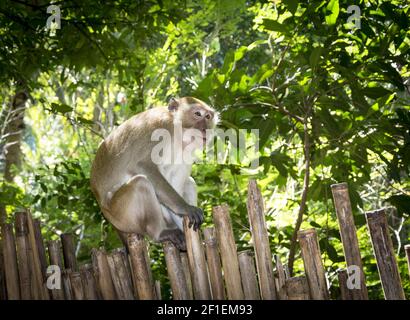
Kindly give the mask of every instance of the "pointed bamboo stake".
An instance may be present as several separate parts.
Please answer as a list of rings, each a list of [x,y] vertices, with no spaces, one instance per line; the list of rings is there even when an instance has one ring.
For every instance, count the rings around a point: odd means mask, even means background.
[[[265,221],[263,199],[255,180],[250,180],[248,187],[248,197],[247,206],[253,243],[255,251],[256,263],[258,273],[260,290],[261,292],[261,298],[265,300],[271,300],[277,298],[273,273],[272,255],[270,248],[268,235]]]
[[[93,269],[97,284],[97,287],[101,295],[104,300],[116,300],[117,298],[113,281],[111,276],[110,269],[109,264],[108,266],[107,256],[106,252],[102,249],[98,250],[99,249],[92,249],[92,253],[91,253]]]
[[[18,269],[17,260],[16,246],[14,237],[12,229],[12,225],[8,224],[4,224],[2,227],[2,249],[4,257],[4,265],[5,279],[7,291],[7,296],[9,300],[19,300],[21,296],[20,295],[20,290]]]
[[[56,266],[60,269],[60,273],[62,277],[62,274],[63,266],[61,254],[61,245],[60,241],[56,240],[53,240],[48,242],[48,248],[50,263],[50,265]],[[64,292],[64,287],[62,283],[61,284],[60,289],[54,289],[50,290],[51,295],[53,300],[63,300],[65,299]]]
[[[368,295],[362,263],[357,235],[349,196],[347,183],[339,183],[331,186],[337,216],[339,224],[340,233],[341,237],[348,271],[350,266],[355,266],[359,268],[360,272],[360,287],[357,289],[349,289],[353,298],[359,300],[368,300]]]
[[[163,246],[166,262],[169,279],[171,284],[172,296],[174,300],[186,300],[190,298],[187,283],[180,256],[179,251],[172,242],[165,242]]]
[[[154,286],[152,275],[150,267],[150,262],[148,259],[148,255],[147,244],[145,241],[143,236],[135,234],[129,234],[127,240],[133,275],[134,283],[134,287],[137,291],[138,297],[141,300],[151,300],[155,299],[155,295]]]
[[[203,231],[207,262],[208,266],[210,282],[211,284],[212,296],[214,300],[225,300],[225,291],[223,278],[222,273],[222,269],[221,262],[218,250],[217,240],[215,234],[216,233],[214,228],[205,228]]]
[[[183,223],[188,257],[192,280],[193,284],[194,294],[195,299],[200,300],[211,300],[211,294],[209,282],[208,273],[204,252],[199,230],[195,231],[191,228],[189,228],[189,222],[188,217],[184,217]]]
[[[324,300],[329,299],[329,295],[327,287],[326,277],[321,258],[321,254],[315,229],[308,229],[306,230],[300,230],[298,233],[298,239],[300,244],[306,275],[310,290],[310,295],[313,300]]]
[[[254,261],[253,254],[250,250],[246,250],[238,253],[238,257],[241,275],[242,281],[242,285],[244,293],[244,300],[259,300],[260,298],[259,290],[256,273]]]
[[[385,298],[387,300],[405,300],[405,297],[397,264],[391,238],[389,232],[387,219],[384,208],[366,213],[366,218],[377,263]]]

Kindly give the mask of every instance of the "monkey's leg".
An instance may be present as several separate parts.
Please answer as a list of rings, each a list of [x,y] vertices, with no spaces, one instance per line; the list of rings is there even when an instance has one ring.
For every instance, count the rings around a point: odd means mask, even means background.
[[[156,241],[159,241],[160,237],[162,231],[170,228],[169,224],[164,218],[162,213],[161,206],[157,198],[153,187],[149,180],[143,175],[136,175],[118,189],[114,194],[110,201],[110,209],[108,213],[105,213],[109,221],[122,233],[133,233],[146,234]]]

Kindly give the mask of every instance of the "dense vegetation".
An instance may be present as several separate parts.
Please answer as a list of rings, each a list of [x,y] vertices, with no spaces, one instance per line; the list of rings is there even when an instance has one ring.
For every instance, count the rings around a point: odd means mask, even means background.
[[[250,237],[246,209],[246,187],[249,177],[255,177],[263,191],[272,251],[286,261],[295,254],[294,274],[304,270],[294,239],[295,229],[313,227],[318,229],[323,259],[331,281],[333,297],[337,297],[337,269],[344,267],[343,252],[330,190],[330,184],[346,181],[349,185],[365,270],[371,298],[382,298],[382,292],[363,212],[389,206],[391,231],[403,279],[408,279],[403,244],[410,242],[410,65],[410,7],[407,0],[363,0],[355,2],[361,9],[359,27],[350,21],[349,0],[311,1],[202,0],[170,1],[120,0],[56,1],[61,10],[61,28],[46,29],[48,0],[0,1],[0,137],[2,178],[0,184],[1,222],[13,220],[13,212],[27,206],[43,222],[44,237],[51,239],[63,232],[74,232],[78,237],[78,259],[87,260],[92,247],[103,245],[110,249],[120,245],[119,239],[103,218],[89,187],[89,170],[96,149],[102,138],[125,119],[154,105],[163,105],[172,96],[192,95],[209,102],[221,113],[221,128],[259,129],[260,167],[252,170],[245,164],[202,164],[195,166],[193,174],[199,186],[200,207],[206,210],[206,223],[211,223],[211,207],[224,202],[229,204],[237,242],[244,248],[249,246]],[[164,260],[159,246],[152,246],[155,277],[165,281]],[[404,281],[407,296],[410,292],[409,281]]]

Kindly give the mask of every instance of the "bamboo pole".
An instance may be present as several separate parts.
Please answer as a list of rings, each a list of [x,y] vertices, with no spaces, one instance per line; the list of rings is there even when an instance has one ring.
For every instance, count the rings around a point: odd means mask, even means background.
[[[120,248],[114,249],[111,253],[107,255],[107,259],[116,294],[119,300],[134,300],[133,288],[131,278],[129,274],[128,268],[125,262],[123,255],[123,250]]]
[[[162,300],[161,288],[161,284],[159,280],[156,280],[155,283],[155,289],[157,300]]]
[[[148,257],[147,243],[145,241],[143,236],[135,234],[128,234],[127,242],[132,269],[134,282],[134,287],[137,292],[139,300],[151,300],[155,299],[155,294],[153,280]]]
[[[356,300],[368,300],[368,295],[360,252],[356,228],[354,222],[352,210],[349,196],[347,183],[340,183],[331,185],[332,192],[338,220],[341,238],[343,246],[345,258],[348,271],[350,266],[355,266],[359,268],[360,272],[360,288],[356,289],[350,289],[352,298]]]
[[[285,284],[287,298],[290,300],[310,300],[309,289],[306,277],[300,276],[302,277],[293,277],[286,279],[286,286]]]
[[[104,300],[113,300],[117,299],[114,284],[111,276],[110,269],[108,264],[106,252],[102,249],[98,250],[96,249],[92,249],[91,255],[93,268],[95,277],[96,277],[97,287],[101,295]]]
[[[186,252],[181,252],[180,250],[180,255],[182,266],[184,273],[189,295],[189,300],[193,300],[194,296],[193,295],[193,288],[189,266],[188,256]]]
[[[218,243],[221,254],[221,259],[224,272],[224,275],[228,299],[233,300],[244,300],[244,295],[242,287],[236,244],[233,233],[230,216],[229,215],[229,209],[227,205],[220,206],[213,207],[213,215]]]
[[[64,295],[66,300],[72,300],[74,299],[73,294],[70,277],[70,274],[73,272],[69,269],[64,269],[62,272],[63,287],[64,291]]]
[[[172,293],[173,300],[187,300],[191,298],[189,293],[185,275],[179,252],[175,245],[167,241],[163,245],[167,268],[168,274],[170,281]]]
[[[277,280],[275,277],[276,291],[279,299],[282,300],[287,300],[286,287],[286,282],[287,276],[284,268],[282,263],[280,259],[276,254],[274,258],[275,260],[276,268]]]
[[[48,249],[50,264],[58,267],[60,271],[61,277],[63,268],[62,259],[60,251],[61,245],[60,241],[56,240],[53,240],[48,242]],[[62,283],[60,287],[60,289],[51,289],[50,292],[53,300],[63,300],[65,299],[64,294],[64,287]]]
[[[29,232],[28,235],[30,249],[30,255],[32,278],[32,295],[34,299],[50,300],[49,293],[46,287],[46,284],[43,277],[42,268],[40,259],[39,250],[36,239],[35,234],[35,229],[33,220],[30,211],[27,211],[27,223]]]
[[[341,300],[355,300],[355,297],[353,293],[353,290],[349,289],[347,285],[348,277],[347,271],[345,270],[339,270],[338,272],[338,276],[339,284],[340,288]]]
[[[0,300],[6,300],[7,298],[6,286],[5,279],[5,269],[4,265],[3,246],[1,238],[0,240]]]
[[[19,275],[18,272],[17,257],[15,241],[12,229],[12,225],[8,224],[4,224],[2,227],[2,249],[4,257],[4,265],[5,279],[7,292],[7,296],[9,300],[19,300],[21,296],[20,295]]]
[[[83,286],[80,272],[71,272],[70,275],[70,279],[72,292],[73,296],[73,300],[85,300],[84,290]]]
[[[189,228],[189,222],[188,217],[184,217],[183,223],[189,264],[192,278],[194,295],[195,299],[200,300],[211,300],[211,295],[207,267],[202,243],[199,231],[194,231],[193,228]]]
[[[256,263],[258,273],[261,296],[262,300],[269,300],[277,298],[273,273],[272,256],[270,248],[267,230],[265,221],[263,199],[255,180],[250,180],[248,187],[248,197],[247,206],[253,242],[255,251]]]
[[[30,268],[31,264],[30,257],[30,250],[28,238],[27,213],[23,212],[17,212],[15,215],[15,230],[17,251],[17,255],[20,285],[21,299],[24,300],[32,300],[32,293],[31,289],[32,283]]]
[[[244,300],[259,300],[260,298],[259,290],[256,273],[253,255],[250,250],[246,250],[238,253],[238,258],[241,275],[243,291],[244,291]]]
[[[410,244],[406,244],[408,245],[404,245],[406,246],[404,247],[407,259],[408,267],[409,275],[410,277]]]
[[[84,296],[85,300],[98,300],[99,296],[95,279],[92,266],[90,264],[86,264],[80,267],[80,273],[83,286]]]
[[[225,291],[220,256],[219,256],[217,240],[215,234],[215,229],[211,227],[203,229],[205,248],[207,261],[209,273],[210,285],[211,283],[212,296],[214,300],[225,300]]]
[[[61,234],[61,241],[63,250],[64,262],[65,268],[70,269],[74,272],[78,270],[76,256],[75,251],[75,247],[73,235],[70,233],[64,233],[66,234]]]
[[[315,229],[308,229],[306,230],[302,230],[298,232],[298,237],[301,249],[306,275],[310,290],[310,295],[313,300],[324,300],[329,299],[329,295],[327,287],[326,277],[321,258],[321,254]]]
[[[386,301],[387,300],[404,300],[405,297],[397,264],[391,238],[389,234],[387,219],[384,208],[366,213],[367,224],[368,226],[379,273]]]
[[[34,219],[33,222],[34,232],[36,243],[38,250],[39,258],[41,266],[41,270],[43,278],[43,281],[45,281],[47,277],[46,271],[47,269],[47,262],[46,251],[44,245],[43,237],[41,231],[41,223],[38,219]]]

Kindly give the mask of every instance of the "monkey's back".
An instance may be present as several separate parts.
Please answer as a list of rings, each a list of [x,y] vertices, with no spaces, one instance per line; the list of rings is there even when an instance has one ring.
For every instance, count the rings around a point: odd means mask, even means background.
[[[108,196],[114,192],[125,183],[133,176],[138,173],[138,163],[141,161],[149,160],[151,156],[152,145],[157,142],[150,141],[152,133],[155,129],[162,128],[171,130],[173,123],[173,114],[163,107],[157,107],[138,114],[127,120],[109,134],[99,147],[92,165],[90,178],[91,188],[95,195],[101,207],[104,206]]]

